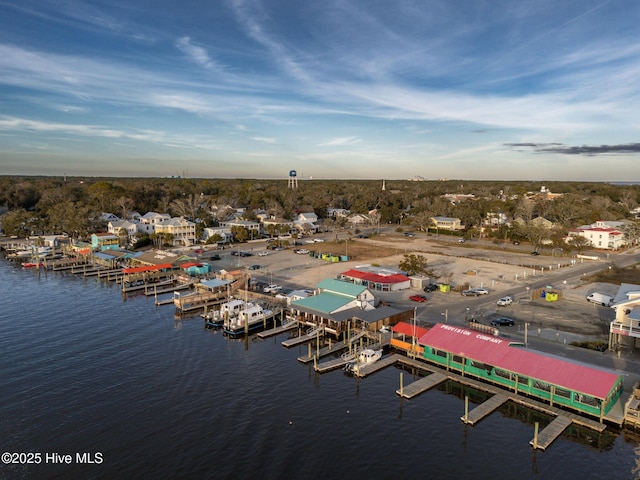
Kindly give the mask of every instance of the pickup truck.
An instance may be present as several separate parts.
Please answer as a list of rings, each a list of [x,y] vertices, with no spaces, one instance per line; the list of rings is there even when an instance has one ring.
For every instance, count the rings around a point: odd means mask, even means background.
[[[282,289],[282,286],[275,284],[271,284],[269,285],[264,287],[263,290],[264,293],[274,293]]]

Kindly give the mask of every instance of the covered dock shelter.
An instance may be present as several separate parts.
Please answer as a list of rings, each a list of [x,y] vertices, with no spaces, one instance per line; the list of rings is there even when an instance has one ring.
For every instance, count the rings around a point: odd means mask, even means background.
[[[437,324],[419,338],[419,345],[424,348],[424,359],[466,376],[475,377],[518,393],[541,400],[553,406],[561,407],[598,417],[601,423],[623,392],[623,377],[611,371],[599,369],[527,349],[520,343],[504,338],[461,327],[445,324]]]

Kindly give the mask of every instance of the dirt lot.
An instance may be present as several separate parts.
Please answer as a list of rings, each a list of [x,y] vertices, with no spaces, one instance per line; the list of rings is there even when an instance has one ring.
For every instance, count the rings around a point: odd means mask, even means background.
[[[382,238],[350,240],[346,246],[350,258],[350,262],[313,264],[314,272],[311,276],[305,268],[292,275],[290,280],[313,287],[312,279],[335,278],[339,273],[359,265],[374,265],[396,269],[406,253],[422,254],[427,258],[429,267],[438,275],[448,274],[452,284],[460,288],[485,286],[495,293],[522,287],[522,294],[516,295],[516,304],[509,307],[497,309],[494,301],[479,311],[486,322],[495,315],[504,315],[529,324],[533,334],[540,329],[551,329],[577,336],[598,339],[608,339],[609,324],[615,315],[612,309],[596,306],[586,301],[585,296],[594,291],[611,294],[615,294],[620,283],[640,283],[640,269],[618,271],[614,268],[604,276],[590,278],[583,282],[562,285],[561,299],[556,302],[548,302],[541,298],[532,298],[531,292],[525,289],[526,283],[539,280],[556,271],[559,263],[568,263],[570,259],[531,257],[526,253],[507,251],[484,250],[456,244],[442,244],[424,239],[407,239],[401,235]],[[344,254],[345,246],[344,242],[326,242],[313,248],[325,252]],[[446,305],[456,300],[455,294],[436,293],[428,302],[432,305]],[[403,297],[415,292],[402,292]]]

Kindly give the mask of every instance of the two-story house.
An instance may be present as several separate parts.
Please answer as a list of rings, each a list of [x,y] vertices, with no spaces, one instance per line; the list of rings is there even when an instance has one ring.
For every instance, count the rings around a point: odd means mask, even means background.
[[[155,234],[168,234],[173,235],[172,246],[190,246],[197,242],[196,235],[196,224],[182,217],[174,217],[156,224],[155,225]]]
[[[432,223],[434,228],[441,230],[456,231],[463,230],[464,228],[459,218],[442,216],[431,217]]]
[[[569,231],[566,240],[569,241],[574,236],[581,236],[587,239],[592,247],[602,249],[616,250],[626,245],[626,238],[620,227],[625,224],[622,222],[613,222],[599,221],[594,224],[588,225],[584,225]]]

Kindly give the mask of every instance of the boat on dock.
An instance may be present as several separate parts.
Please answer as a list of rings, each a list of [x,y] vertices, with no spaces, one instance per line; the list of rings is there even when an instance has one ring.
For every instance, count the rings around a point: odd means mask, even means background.
[[[383,350],[381,349],[366,348],[357,353],[357,354],[353,360],[347,362],[344,368],[346,372],[357,372],[362,367],[373,364],[382,358]]]
[[[231,317],[223,322],[223,331],[230,336],[237,336],[251,333],[266,327],[268,323],[273,320],[275,314],[272,310],[266,309],[259,305],[247,303],[244,309],[241,310],[237,316]]]
[[[241,312],[256,305],[237,299],[221,304],[221,305],[219,310],[211,310],[200,315],[204,318],[206,326],[222,327],[225,321],[238,317]]]

